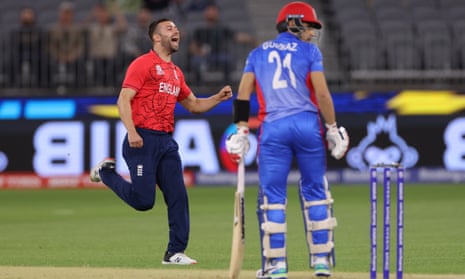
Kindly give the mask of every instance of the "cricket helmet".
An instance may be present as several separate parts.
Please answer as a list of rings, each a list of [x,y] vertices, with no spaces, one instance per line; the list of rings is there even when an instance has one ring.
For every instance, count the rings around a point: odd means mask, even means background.
[[[299,1],[295,1],[289,3],[282,7],[278,15],[276,20],[276,24],[289,21],[291,19],[298,20],[296,21],[311,23],[315,29],[322,29],[322,24],[317,18],[316,12],[314,8],[309,4],[304,2]]]

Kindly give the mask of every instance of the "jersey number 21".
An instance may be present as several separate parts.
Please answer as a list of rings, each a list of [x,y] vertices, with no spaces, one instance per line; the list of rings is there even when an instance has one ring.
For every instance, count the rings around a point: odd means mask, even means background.
[[[273,77],[272,85],[273,89],[281,89],[289,87],[289,81],[293,88],[297,88],[296,82],[296,78],[294,73],[291,67],[291,61],[292,57],[291,53],[287,53],[282,61],[278,51],[271,51],[268,56],[268,62],[276,65]],[[283,78],[283,71],[287,71],[289,79]]]

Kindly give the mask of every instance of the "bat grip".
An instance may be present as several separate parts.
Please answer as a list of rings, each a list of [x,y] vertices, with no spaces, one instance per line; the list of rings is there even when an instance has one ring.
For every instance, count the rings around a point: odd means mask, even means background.
[[[245,186],[245,166],[243,158],[242,158],[239,163],[238,165],[237,176],[237,192],[244,192]]]

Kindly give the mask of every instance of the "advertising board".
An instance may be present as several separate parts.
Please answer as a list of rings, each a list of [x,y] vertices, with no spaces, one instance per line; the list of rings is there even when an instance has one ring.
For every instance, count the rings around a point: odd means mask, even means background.
[[[350,135],[350,148],[345,158],[338,161],[328,156],[328,177],[339,182],[356,182],[357,173],[363,173],[373,164],[381,162],[398,162],[405,166],[414,180],[435,180],[434,177],[440,177],[444,180],[461,181],[462,176],[456,174],[465,171],[465,118],[463,107],[455,106],[454,99],[465,98],[462,94],[447,92],[447,103],[433,100],[429,107],[424,103],[424,99],[434,93],[436,98],[445,92],[425,92],[421,95],[417,92],[400,92],[396,93],[369,94],[362,98],[355,93],[343,93],[334,95],[339,125],[345,126]],[[103,158],[115,157],[117,161],[117,171],[127,175],[127,168],[121,156],[121,143],[126,131],[118,117],[115,97],[83,97],[79,98],[3,99],[0,103],[0,187],[7,176],[22,174],[45,179],[60,177],[80,177],[78,185],[87,185],[84,178],[91,167]],[[227,156],[224,144],[225,138],[235,130],[231,120],[232,102],[226,102],[204,115],[191,115],[181,107],[176,107],[176,123],[173,135],[180,147],[180,152],[186,171],[195,174],[194,183],[202,184],[209,181],[228,182],[236,167]],[[245,159],[247,170],[252,173],[256,171],[256,154],[258,123],[256,117],[257,105],[254,99],[251,104],[250,135],[251,148]]]

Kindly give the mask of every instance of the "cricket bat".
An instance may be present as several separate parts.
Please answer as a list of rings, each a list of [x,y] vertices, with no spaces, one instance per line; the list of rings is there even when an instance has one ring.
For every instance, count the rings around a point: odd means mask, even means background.
[[[234,215],[233,230],[232,243],[230,264],[229,271],[229,278],[234,279],[239,278],[239,274],[242,266],[244,252],[245,242],[245,220],[244,203],[245,173],[245,168],[243,160],[241,160],[238,165],[237,178],[237,189],[235,194],[234,209]]]

